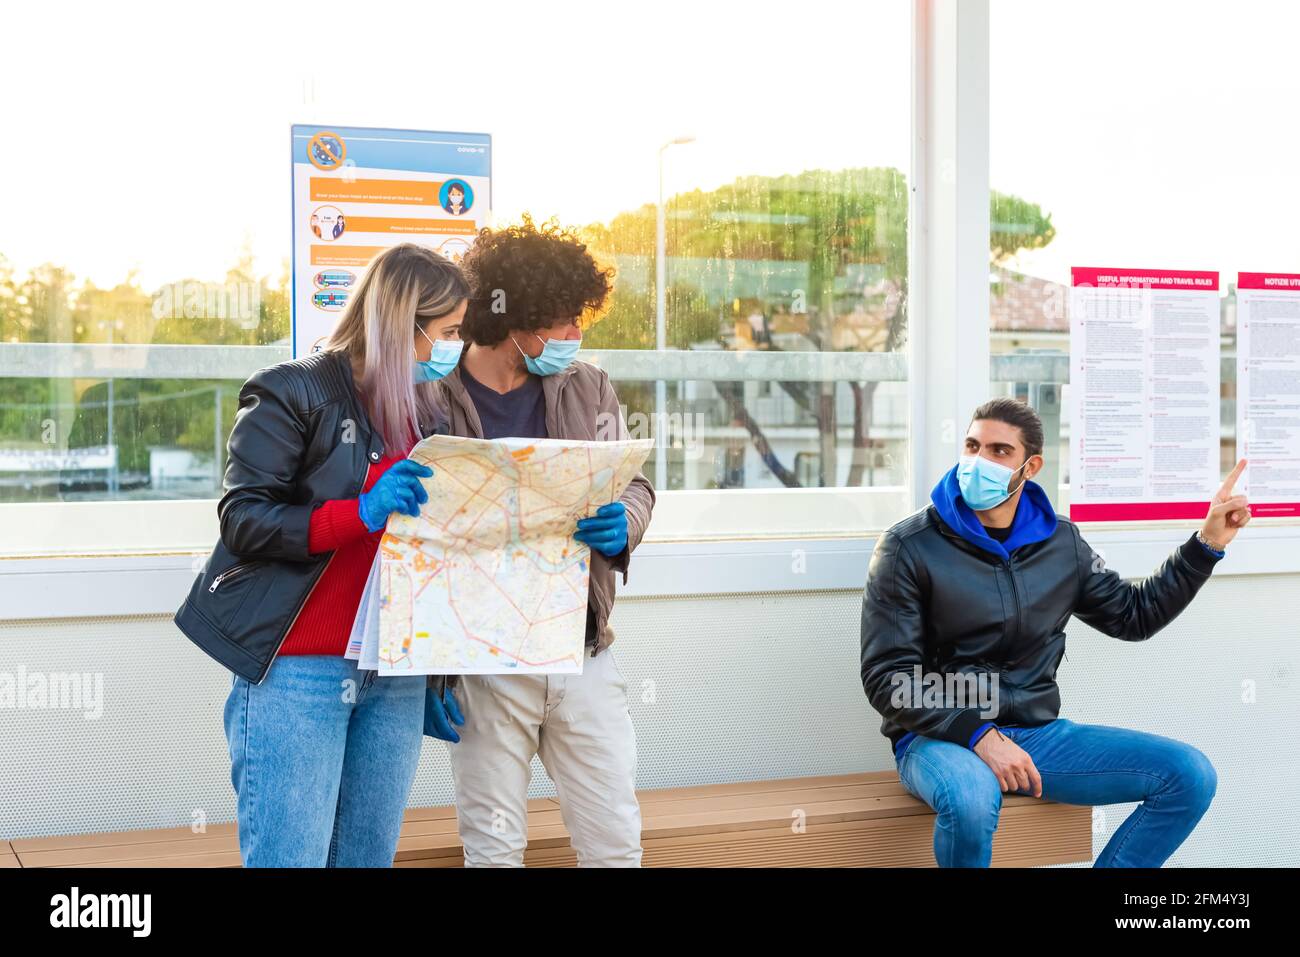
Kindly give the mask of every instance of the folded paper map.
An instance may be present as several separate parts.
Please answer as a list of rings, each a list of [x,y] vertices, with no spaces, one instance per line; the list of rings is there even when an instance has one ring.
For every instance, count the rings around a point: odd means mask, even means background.
[[[366,638],[373,647],[378,674],[582,673],[590,563],[590,548],[573,537],[578,519],[594,515],[599,506],[616,501],[641,468],[653,444],[653,439],[600,442],[530,439],[481,440],[435,435],[418,444],[409,457],[431,467],[435,475],[422,481],[429,496],[418,517],[392,513],[380,545],[372,602],[363,599],[352,643],[363,667],[367,667]]]

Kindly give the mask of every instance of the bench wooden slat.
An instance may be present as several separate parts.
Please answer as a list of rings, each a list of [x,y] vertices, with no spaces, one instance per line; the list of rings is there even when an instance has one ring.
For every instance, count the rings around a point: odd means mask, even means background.
[[[770,791],[754,794],[721,794],[703,798],[650,802],[641,805],[643,820],[685,813],[698,813],[705,814],[736,809],[774,809],[788,817],[793,810],[838,802],[911,801],[917,800],[903,791],[888,793],[871,786],[842,786],[833,788]]]
[[[932,843],[934,812],[906,791],[894,771],[887,771],[657,789],[638,792],[643,822],[644,865],[661,867],[934,866]],[[189,827],[19,839],[0,843],[0,867],[239,867],[237,825],[224,822],[195,835]],[[1004,795],[1001,821],[994,840],[993,866],[1020,866],[1082,862],[1091,859],[1091,808],[1056,804],[1022,796]],[[404,815],[394,867],[460,867],[464,859],[453,806],[410,808]],[[570,867],[577,863],[557,800],[540,798],[528,801],[527,867]]]
[[[725,833],[777,827],[790,828],[795,820],[788,805],[667,815],[652,819],[647,836],[651,838],[680,836],[710,832]],[[901,816],[934,817],[928,808],[909,796],[905,798],[889,798],[809,804],[801,808],[805,825],[846,821],[867,821],[877,819],[895,819]]]
[[[645,867],[796,867],[807,866],[830,867],[936,867],[932,849],[933,817],[916,817],[810,824],[804,833],[794,834],[789,828],[757,830],[725,835],[702,833],[685,837],[643,841]],[[1070,808],[1067,814],[1035,815],[1031,808],[1006,808],[994,841],[992,865],[1002,867],[1076,862],[1091,859],[1090,808]]]
[[[238,868],[242,866],[242,859],[237,849],[232,851],[150,858],[135,858],[109,864],[97,862],[63,865],[72,868],[110,867],[117,868]]]
[[[643,808],[658,802],[743,794],[757,794],[774,791],[813,790],[846,786],[867,787],[879,787],[887,793],[906,793],[895,771],[881,772],[867,772],[836,775],[713,784],[638,791],[638,800]]]
[[[935,867],[932,849],[933,817],[920,816],[852,821],[809,825],[804,833],[796,834],[788,827],[726,832],[707,832],[677,837],[643,839],[643,865],[649,867],[885,867]],[[1090,809],[1056,805],[1056,813],[1042,814],[1028,807],[1007,807],[994,843],[992,865],[998,867],[1072,863],[1091,859]],[[564,846],[536,849],[530,846],[524,857],[528,867],[572,867],[577,861],[571,848]],[[459,860],[453,858],[437,861],[413,859],[394,866],[459,866]]]
[[[19,857],[24,867],[53,867],[80,864],[107,866],[128,866],[133,861],[196,856],[233,850],[238,853],[238,835],[215,836],[192,835],[187,839],[166,842],[152,841],[146,843],[98,845],[85,847],[23,852]]]
[[[230,836],[237,838],[237,825],[233,823],[208,824],[204,833],[196,834],[187,826],[163,829],[148,829],[66,835],[31,838],[16,838],[11,841],[15,853],[22,857],[25,853],[30,852],[123,845],[134,845],[148,843],[162,843],[201,837]]]

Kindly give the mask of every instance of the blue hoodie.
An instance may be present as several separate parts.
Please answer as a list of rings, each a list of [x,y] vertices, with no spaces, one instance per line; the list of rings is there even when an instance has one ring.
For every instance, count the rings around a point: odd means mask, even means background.
[[[1019,500],[1010,535],[1004,544],[988,535],[975,513],[961,496],[956,464],[935,485],[931,495],[931,500],[943,522],[969,542],[1005,560],[1019,547],[1048,539],[1057,531],[1058,517],[1043,488],[1029,479],[1024,482],[1024,491]]]
[[[1029,480],[1024,481],[1024,491],[1019,500],[1009,536],[1005,544],[988,535],[975,513],[961,496],[956,464],[935,485],[931,495],[931,500],[943,522],[970,543],[1006,561],[1018,547],[1049,539],[1056,532],[1059,519],[1043,487]],[[988,729],[996,726],[991,720],[978,727],[967,744],[971,748]],[[900,755],[917,733],[908,731],[897,743],[894,754]]]

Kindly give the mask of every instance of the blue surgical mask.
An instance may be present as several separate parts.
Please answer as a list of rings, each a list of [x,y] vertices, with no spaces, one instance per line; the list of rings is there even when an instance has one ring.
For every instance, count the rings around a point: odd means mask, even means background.
[[[429,340],[433,346],[429,360],[415,362],[413,374],[415,383],[434,381],[444,377],[457,366],[464,344],[462,340]],[[421,333],[428,339],[427,334],[420,328]]]
[[[1000,505],[1010,497],[1009,484],[1013,475],[1028,465],[1028,460],[1019,468],[1013,470],[979,455],[962,455],[959,460],[957,477],[962,497],[973,511],[984,511]]]
[[[553,338],[544,340],[534,334],[534,337],[543,342],[543,351],[537,358],[531,357],[524,353],[512,336],[512,340],[523,356],[526,368],[532,373],[543,376],[556,374],[569,366],[575,358],[581,346],[581,339],[557,339]]]

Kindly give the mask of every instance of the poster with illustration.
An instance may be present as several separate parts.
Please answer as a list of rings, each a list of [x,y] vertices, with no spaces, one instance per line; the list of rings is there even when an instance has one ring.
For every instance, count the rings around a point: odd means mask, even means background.
[[[423,131],[299,124],[291,127],[292,171],[292,353],[295,358],[320,348],[328,338],[371,259],[383,249],[407,241],[426,245],[457,262],[469,248],[479,228],[491,223],[491,138],[489,134]]]

